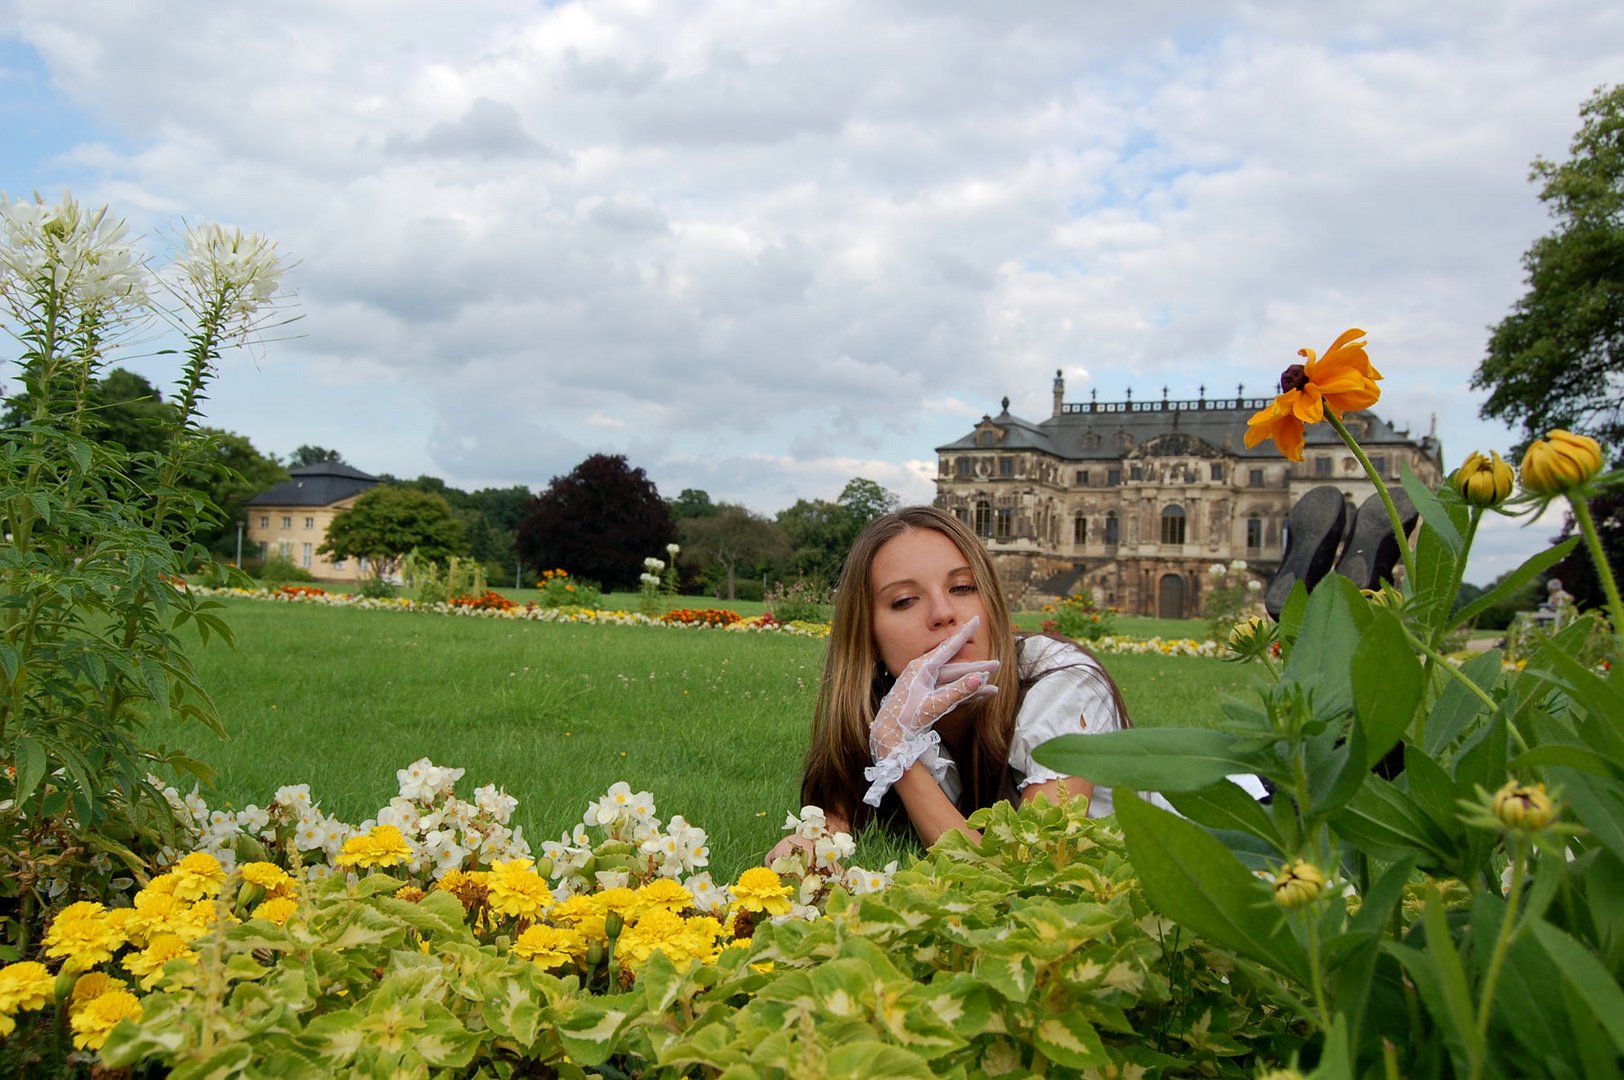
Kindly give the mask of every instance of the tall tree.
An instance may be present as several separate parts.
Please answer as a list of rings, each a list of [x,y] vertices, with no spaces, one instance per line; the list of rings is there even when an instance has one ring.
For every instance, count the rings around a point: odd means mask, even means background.
[[[850,511],[840,503],[819,499],[802,499],[777,514],[776,522],[791,541],[792,552],[785,566],[786,573],[811,579],[823,585],[830,585],[837,580],[847,551],[855,534]]]
[[[687,519],[711,516],[720,512],[721,506],[712,502],[710,494],[702,489],[684,488],[675,499],[669,501],[671,516],[674,521],[679,523]]]
[[[174,406],[164,401],[160,390],[141,375],[116,366],[90,385],[87,396],[87,409],[83,415],[86,434],[102,441],[118,443],[132,452],[165,450],[173,437]],[[29,395],[23,393],[8,399],[1,425],[12,428],[24,422],[34,410]]]
[[[381,579],[392,575],[405,555],[416,549],[423,558],[440,561],[466,552],[463,528],[442,496],[411,488],[385,485],[366,490],[353,505],[334,516],[319,551],[340,558],[367,558],[373,573]]]
[[[875,481],[857,476],[847,483],[838,500],[851,516],[851,523],[854,529],[853,536],[871,521],[897,509],[900,501],[898,496]]]
[[[1536,158],[1530,179],[1543,182],[1540,197],[1556,220],[1555,230],[1536,241],[1523,257],[1528,291],[1492,333],[1486,356],[1473,377],[1473,387],[1492,391],[1480,414],[1521,425],[1530,438],[1556,426],[1587,433],[1616,448],[1624,435],[1624,181],[1624,85],[1600,89],[1581,109],[1582,125],[1571,145],[1571,159],[1560,164]]]
[[[725,585],[727,601],[736,599],[736,577],[741,568],[758,572],[788,555],[791,550],[789,539],[777,525],[741,506],[723,503],[717,506],[712,514],[684,519],[680,524],[683,541],[683,554],[693,560],[708,564],[718,572]]]
[[[609,590],[635,588],[646,557],[665,557],[665,547],[677,538],[667,505],[643,469],[631,467],[624,455],[595,454],[581,462],[569,475],[553,478],[546,490],[533,500],[518,533],[519,553],[529,567],[558,568],[599,583]]]
[[[289,467],[301,467],[329,462],[344,463],[344,459],[339,451],[308,444],[297,447],[290,456]]]

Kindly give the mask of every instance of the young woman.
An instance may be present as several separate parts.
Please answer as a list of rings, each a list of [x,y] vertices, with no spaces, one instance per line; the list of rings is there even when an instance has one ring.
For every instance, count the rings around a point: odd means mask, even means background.
[[[1081,646],[1045,636],[1014,636],[997,576],[980,541],[957,518],[931,507],[913,507],[877,519],[856,540],[836,593],[833,623],[802,785],[802,802],[823,807],[830,830],[856,832],[872,817],[898,823],[904,815],[927,846],[948,830],[966,830],[966,815],[993,802],[1065,794],[1088,797],[1091,817],[1112,813],[1110,791],[1039,766],[1031,757],[1033,749],[1059,734],[1118,730],[1129,725],[1120,695],[1104,669]],[[790,849],[791,837],[770,852],[768,861]]]

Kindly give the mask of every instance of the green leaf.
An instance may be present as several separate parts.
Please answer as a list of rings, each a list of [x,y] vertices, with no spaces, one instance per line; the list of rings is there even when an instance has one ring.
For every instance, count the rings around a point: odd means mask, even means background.
[[[1544,743],[1518,756],[1509,763],[1513,770],[1519,770],[1551,765],[1569,768],[1603,777],[1619,778],[1619,769],[1617,763],[1587,747],[1568,743]]]
[[[1464,966],[1447,923],[1441,891],[1434,887],[1426,889],[1423,910],[1423,920],[1428,954],[1432,959],[1444,1013],[1439,1019],[1445,1020],[1454,1038],[1464,1046],[1470,1060],[1481,1060],[1484,1054],[1483,1042],[1476,1029],[1472,997]]]
[[[1433,491],[1416,476],[1406,460],[1400,464],[1400,483],[1422,519],[1423,527],[1434,532],[1452,557],[1458,557],[1463,547],[1463,538],[1453,519]]]
[[[1299,646],[1287,661],[1282,677],[1282,685],[1296,684],[1312,694],[1315,717],[1338,717],[1352,707],[1352,691],[1349,672],[1350,660],[1359,643],[1361,622],[1369,620],[1369,607],[1351,581],[1337,574],[1329,574],[1311,594],[1299,633]]]
[[[1079,777],[1115,788],[1168,792],[1197,790],[1211,786],[1231,774],[1256,772],[1256,758],[1236,748],[1241,742],[1228,734],[1206,730],[1177,728],[1132,728],[1120,731],[1060,736],[1041,745],[1032,753],[1035,761],[1064,774]]]
[[[1405,790],[1414,804],[1424,812],[1438,829],[1456,843],[1461,840],[1463,828],[1459,822],[1457,800],[1466,796],[1470,791],[1458,788],[1453,778],[1431,758],[1408,745],[1404,756],[1405,770],[1401,778]]]
[[[638,994],[586,999],[575,999],[558,1003],[549,1009],[557,1033],[567,1052],[580,1064],[590,1066],[603,1064],[613,1052],[616,1038],[630,1016],[640,1003],[633,999],[642,997]]]
[[[3,668],[6,680],[7,691],[16,681],[20,661],[18,650],[8,642],[0,641],[0,668]]]
[[[830,1051],[824,1063],[826,1076],[915,1078],[919,1080],[938,1080],[937,1074],[926,1059],[903,1048],[872,1040],[863,1040],[843,1043]]]
[[[1268,812],[1258,801],[1232,781],[1221,780],[1209,786],[1193,791],[1168,793],[1167,799],[1184,816],[1210,829],[1241,832],[1263,839],[1279,854],[1284,855],[1286,846]]]
[[[1356,716],[1366,735],[1366,768],[1373,766],[1398,742],[1410,725],[1423,690],[1423,672],[1400,620],[1394,612],[1379,608],[1365,629],[1353,653],[1350,671]]]
[[[1468,623],[1487,610],[1511,596],[1529,581],[1539,576],[1566,557],[1581,540],[1576,536],[1534,555],[1504,577],[1491,590],[1465,606],[1453,616],[1449,624],[1450,628]]]
[[[1334,832],[1368,854],[1385,861],[1395,861],[1413,854],[1424,856],[1427,865],[1448,866],[1454,856],[1450,840],[1406,795],[1381,778],[1370,776],[1349,803],[1332,816],[1330,823]]]
[[[1295,582],[1281,611],[1278,621],[1283,658],[1288,664],[1291,658],[1307,612],[1309,593],[1304,583],[1300,580]]]
[[[443,940],[466,941],[473,939],[467,926],[464,909],[454,894],[441,890],[435,890],[416,903],[381,895],[377,901],[379,909],[419,931],[434,934],[437,942]]]
[[[1465,730],[1472,720],[1486,710],[1483,702],[1457,679],[1445,679],[1444,686],[1426,721],[1423,743],[1428,754],[1438,757]],[[1501,655],[1498,650],[1491,650],[1473,658],[1460,668],[1460,672],[1466,679],[1486,692],[1491,692],[1502,675]]]
[[[1094,1027],[1076,1011],[1064,1011],[1049,1014],[1039,1021],[1032,1034],[1034,1045],[1052,1061],[1066,1068],[1075,1069],[1099,1068],[1109,1064],[1110,1059]]]
[[[1534,939],[1556,965],[1612,1041],[1617,1053],[1624,1054],[1624,995],[1615,976],[1588,950],[1565,933],[1541,919],[1531,919],[1527,925]]]
[[[1428,636],[1428,630],[1446,623],[1457,595],[1455,591],[1460,553],[1451,549],[1432,526],[1433,518],[1424,515],[1416,536],[1414,557],[1415,579],[1406,587],[1411,597],[1406,606],[1406,614],[1417,627],[1420,636]]]
[[[1157,808],[1123,788],[1115,793],[1118,819],[1127,838],[1130,857],[1139,874],[1148,899],[1158,911],[1177,922],[1303,983],[1310,981],[1307,957],[1300,943],[1289,932],[1283,911],[1274,903],[1268,886],[1241,865],[1219,841],[1199,826]]]
[[[1358,912],[1349,922],[1350,931],[1360,933],[1377,933],[1385,926],[1393,908],[1402,898],[1404,888],[1414,874],[1415,862],[1413,856],[1394,863],[1385,870],[1365,896]]]
[[[13,742],[16,764],[16,785],[13,798],[19,806],[25,803],[47,771],[48,763],[44,748],[31,736],[18,734]]]

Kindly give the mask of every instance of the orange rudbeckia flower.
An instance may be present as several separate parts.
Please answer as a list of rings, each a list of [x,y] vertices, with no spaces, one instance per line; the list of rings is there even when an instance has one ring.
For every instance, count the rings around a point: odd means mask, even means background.
[[[1333,415],[1368,408],[1381,397],[1375,382],[1383,377],[1371,365],[1365,349],[1364,330],[1353,328],[1342,333],[1321,358],[1311,348],[1298,350],[1307,362],[1290,366],[1281,376],[1281,393],[1271,404],[1250,417],[1244,443],[1249,448],[1271,438],[1283,455],[1293,461],[1301,461],[1305,439],[1303,425],[1322,421],[1328,408]]]

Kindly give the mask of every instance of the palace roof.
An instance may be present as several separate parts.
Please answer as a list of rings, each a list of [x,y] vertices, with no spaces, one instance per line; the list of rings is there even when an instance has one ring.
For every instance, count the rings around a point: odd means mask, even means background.
[[[379,484],[379,479],[341,462],[329,461],[289,469],[290,478],[249,499],[247,506],[322,507],[353,497]]]

